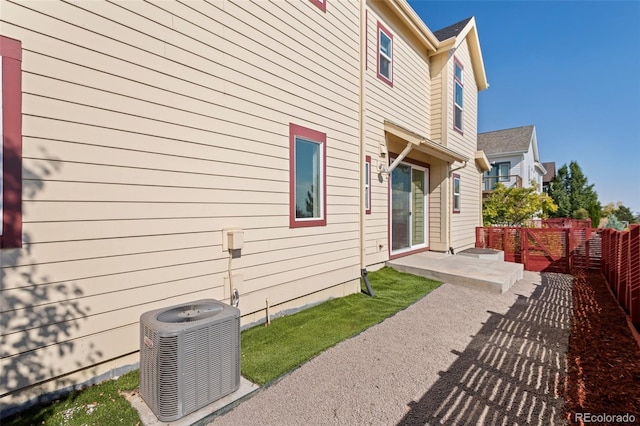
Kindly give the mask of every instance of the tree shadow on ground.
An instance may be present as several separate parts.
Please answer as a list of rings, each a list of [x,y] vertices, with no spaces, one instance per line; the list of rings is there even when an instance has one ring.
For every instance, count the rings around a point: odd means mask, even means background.
[[[398,425],[405,426],[432,424],[470,425],[485,424],[516,424],[539,425],[565,424],[564,378],[566,370],[566,348],[572,323],[572,276],[554,273],[542,273],[542,280],[530,297],[520,296],[505,315],[493,312],[463,353],[454,351],[458,358],[447,371],[441,372],[438,380],[419,401],[413,401],[408,404],[410,409]]]

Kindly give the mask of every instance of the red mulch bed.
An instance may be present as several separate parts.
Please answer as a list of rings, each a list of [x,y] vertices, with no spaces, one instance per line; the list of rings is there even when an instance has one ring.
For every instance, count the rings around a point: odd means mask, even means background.
[[[630,413],[635,415],[636,422],[640,422],[640,348],[628,325],[624,314],[608,289],[606,281],[599,272],[583,272],[575,274],[573,293],[574,319],[567,356],[568,368],[568,375],[565,386],[565,398],[567,402],[567,418],[570,424],[582,424],[575,421],[574,413],[609,414],[621,414]]]

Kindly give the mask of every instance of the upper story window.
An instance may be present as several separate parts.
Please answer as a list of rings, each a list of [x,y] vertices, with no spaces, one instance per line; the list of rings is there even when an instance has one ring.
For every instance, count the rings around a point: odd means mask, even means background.
[[[378,35],[378,51],[377,74],[380,79],[391,86],[393,86],[393,35],[380,23],[378,23],[377,31]]]
[[[510,182],[511,178],[510,172],[511,168],[511,162],[500,162],[493,164],[491,170],[485,173],[485,177],[484,179],[485,183],[484,188],[486,190],[491,190],[495,189],[496,183],[501,182]]]
[[[0,248],[16,248],[22,246],[22,111],[21,58],[22,54],[20,41],[0,36]]]
[[[463,129],[463,97],[464,75],[464,70],[461,64],[456,60],[454,60],[454,128],[460,131],[464,130]]]
[[[326,13],[326,4],[328,0],[309,0],[321,10]]]
[[[290,123],[290,227],[326,226],[326,134]]]
[[[499,163],[496,165],[500,182],[508,182],[510,179],[510,162],[502,162],[504,163]]]

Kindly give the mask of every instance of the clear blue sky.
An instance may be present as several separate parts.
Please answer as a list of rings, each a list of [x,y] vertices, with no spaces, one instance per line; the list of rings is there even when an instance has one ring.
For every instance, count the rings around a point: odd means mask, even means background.
[[[478,131],[482,132],[532,124],[536,126],[541,162],[554,161],[557,168],[576,160],[595,189],[603,206],[610,202],[620,201],[633,211],[640,212],[640,1],[619,2],[563,1],[408,1],[432,32],[471,16],[475,15],[486,72],[490,87],[479,94]]]

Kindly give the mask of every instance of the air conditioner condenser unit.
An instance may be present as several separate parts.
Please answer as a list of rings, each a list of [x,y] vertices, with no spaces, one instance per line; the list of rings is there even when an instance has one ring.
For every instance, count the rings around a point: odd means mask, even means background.
[[[140,395],[160,421],[166,422],[176,420],[213,402],[238,389],[240,382],[240,313],[239,309],[212,299],[203,299],[194,302],[157,309],[142,314],[140,320]]]

